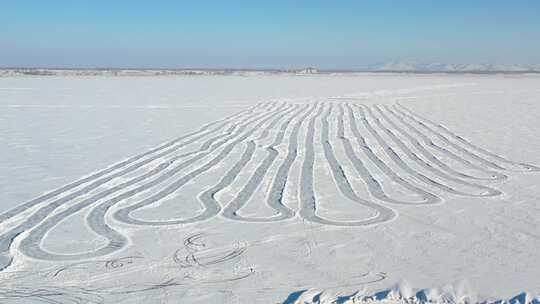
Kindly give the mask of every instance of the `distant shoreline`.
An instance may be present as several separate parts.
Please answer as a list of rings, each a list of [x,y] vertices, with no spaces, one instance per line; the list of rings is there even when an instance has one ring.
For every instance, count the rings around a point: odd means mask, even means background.
[[[468,70],[464,71],[426,70],[332,70],[319,70],[311,68],[301,69],[239,69],[181,68],[162,69],[158,68],[25,68],[12,67],[8,68],[0,68],[0,77],[37,76],[116,76],[120,77],[125,76],[224,76],[228,75],[233,76],[296,75],[301,76],[310,75],[343,75],[368,74],[471,74],[482,75],[505,74],[515,75],[524,74],[540,74],[540,70]]]

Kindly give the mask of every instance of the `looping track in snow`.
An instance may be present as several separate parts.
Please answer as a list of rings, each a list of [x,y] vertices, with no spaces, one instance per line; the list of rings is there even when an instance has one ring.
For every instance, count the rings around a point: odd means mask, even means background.
[[[208,220],[217,216],[231,221],[265,223],[293,220],[297,216],[314,223],[337,226],[363,226],[385,223],[400,216],[392,205],[426,206],[441,203],[446,196],[493,197],[503,193],[493,187],[493,182],[504,180],[507,173],[540,171],[538,167],[509,160],[493,152],[475,145],[463,137],[399,104],[391,106],[372,106],[343,102],[319,102],[315,103],[263,103],[218,121],[207,124],[197,130],[38,197],[0,215],[0,271],[11,265],[15,252],[37,259],[56,261],[81,260],[103,256],[119,251],[130,243],[129,237],[117,224],[151,227],[187,224]],[[96,235],[106,239],[105,244],[96,249],[72,254],[51,252],[43,248],[43,240],[51,235],[59,224],[78,214],[84,214],[84,224]],[[337,200],[346,201],[353,208],[360,208],[368,213],[364,217],[352,220],[341,220],[322,214],[320,205],[332,210]],[[194,216],[183,218],[169,218],[166,212],[158,212],[164,201],[173,201],[175,211],[186,207],[186,196],[203,207]],[[326,170],[337,195],[322,195],[317,183],[319,170]],[[253,215],[242,211],[254,204],[269,211],[273,214]],[[146,219],[139,214],[155,210],[161,219]],[[203,263],[194,256],[182,261]],[[187,185],[200,191],[185,190]],[[224,199],[223,193],[230,195],[230,199]]]

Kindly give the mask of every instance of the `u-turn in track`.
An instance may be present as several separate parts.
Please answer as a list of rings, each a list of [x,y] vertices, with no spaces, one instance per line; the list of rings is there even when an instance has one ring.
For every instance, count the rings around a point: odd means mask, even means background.
[[[325,100],[311,103],[279,102],[262,103],[217,121],[205,124],[201,128],[35,198],[0,215],[0,270],[7,269],[13,262],[14,253],[19,252],[31,258],[54,261],[72,261],[96,258],[117,252],[129,244],[129,236],[118,227],[117,222],[129,225],[149,227],[183,225],[210,220],[215,217],[247,223],[272,223],[300,219],[322,225],[358,227],[384,224],[397,218],[400,214],[391,206],[406,205],[418,207],[441,204],[448,197],[492,198],[503,193],[494,187],[512,174],[540,171],[539,167],[510,160],[494,152],[476,145],[466,138],[400,104],[388,105],[366,105],[350,101]],[[97,249],[75,254],[50,253],[40,245],[59,223],[83,211],[86,228],[107,240],[106,244]],[[191,196],[203,206],[200,213],[188,218],[168,218],[149,220],[136,216],[136,211],[151,206],[182,192],[187,184],[201,190]],[[319,212],[321,190],[316,188],[317,170],[327,170],[338,194],[333,200],[347,200],[352,208],[358,207],[369,211],[367,217],[350,220],[341,220],[327,217]],[[242,215],[242,208],[249,204],[265,204],[274,214],[267,216]],[[219,175],[214,185],[198,183],[198,177]],[[232,195],[230,200],[220,200],[219,193],[225,190]],[[296,203],[288,202],[286,192],[296,195]],[[183,202],[177,198],[175,208],[183,208]],[[359,180],[365,190],[359,193]],[[296,176],[293,167],[298,169]]]

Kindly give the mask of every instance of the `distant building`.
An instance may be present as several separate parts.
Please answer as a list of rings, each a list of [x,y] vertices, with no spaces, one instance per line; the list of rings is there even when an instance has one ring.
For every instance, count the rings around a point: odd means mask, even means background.
[[[307,67],[307,68],[300,70],[297,71],[297,74],[316,74],[318,73],[318,69],[311,67]]]

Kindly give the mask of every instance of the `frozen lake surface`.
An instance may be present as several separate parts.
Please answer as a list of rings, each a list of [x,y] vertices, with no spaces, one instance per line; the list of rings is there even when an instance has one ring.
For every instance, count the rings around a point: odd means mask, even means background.
[[[391,303],[412,297],[419,301],[470,302],[509,299],[533,301],[540,291],[540,186],[540,122],[540,75],[421,75],[363,74],[346,76],[73,77],[0,78],[0,302],[5,303],[299,303],[351,303],[383,298]]]

